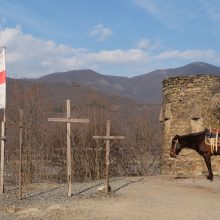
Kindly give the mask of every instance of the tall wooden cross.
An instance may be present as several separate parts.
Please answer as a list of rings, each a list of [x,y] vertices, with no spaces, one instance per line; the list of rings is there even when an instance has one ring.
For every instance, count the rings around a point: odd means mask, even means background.
[[[94,139],[102,139],[106,140],[106,193],[109,193],[110,189],[109,184],[109,166],[110,162],[109,158],[110,152],[110,140],[120,139],[124,139],[124,136],[111,136],[110,133],[110,120],[107,120],[106,125],[106,136],[93,136]]]
[[[72,174],[71,169],[72,171],[71,162],[71,123],[89,123],[89,119],[74,119],[70,117],[70,111],[71,113],[70,104],[70,100],[67,100],[66,103],[67,117],[65,118],[48,118],[48,121],[53,122],[59,122],[66,123],[67,125],[67,181],[68,195],[70,198],[72,194],[71,191],[71,184]]]

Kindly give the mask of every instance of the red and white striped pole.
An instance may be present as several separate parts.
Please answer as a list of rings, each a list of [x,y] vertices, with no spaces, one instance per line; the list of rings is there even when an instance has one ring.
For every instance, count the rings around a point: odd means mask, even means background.
[[[0,48],[0,109],[3,109],[4,113],[4,117],[1,126],[1,151],[0,176],[0,194],[1,196],[4,192],[4,159],[5,141],[5,117],[6,99],[6,73],[5,54],[5,48],[3,47],[4,48]]]
[[[0,48],[0,109],[5,109],[6,105],[6,72],[5,55],[5,48],[3,47],[4,48]]]

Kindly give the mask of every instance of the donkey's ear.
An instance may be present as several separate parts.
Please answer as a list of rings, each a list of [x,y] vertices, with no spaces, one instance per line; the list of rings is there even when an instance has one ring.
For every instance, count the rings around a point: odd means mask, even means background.
[[[181,136],[177,135],[174,135],[176,136],[173,138],[177,139]]]

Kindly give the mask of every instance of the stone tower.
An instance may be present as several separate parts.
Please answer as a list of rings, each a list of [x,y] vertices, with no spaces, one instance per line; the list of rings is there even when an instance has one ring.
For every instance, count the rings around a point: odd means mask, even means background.
[[[162,146],[163,150],[162,157],[161,174],[174,174],[179,176],[181,175],[202,174],[207,172],[204,161],[197,153],[192,150],[187,149],[183,149],[180,154],[179,159],[174,159],[170,157],[169,153],[171,146],[171,140],[176,134],[181,135],[202,131],[206,128],[220,128],[219,120],[220,118],[220,77],[208,75],[196,75],[198,76],[180,77],[175,77],[163,80],[163,103],[160,116],[160,121],[163,122],[163,142]],[[212,165],[214,174],[220,174],[220,157],[212,157]]]

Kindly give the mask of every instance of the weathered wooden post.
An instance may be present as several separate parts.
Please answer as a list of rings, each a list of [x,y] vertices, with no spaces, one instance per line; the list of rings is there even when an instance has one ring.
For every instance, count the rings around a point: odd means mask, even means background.
[[[110,120],[107,120],[106,125],[106,136],[93,136],[94,139],[102,139],[106,140],[106,193],[109,193],[110,189],[109,182],[109,172],[110,158],[109,160],[110,152],[110,140],[123,139],[124,139],[124,136],[111,136],[110,133]]]
[[[68,191],[68,195],[70,198],[72,194],[71,191],[71,181],[72,177],[71,166],[71,123],[89,123],[89,119],[74,119],[70,117],[71,108],[70,107],[70,100],[67,100],[66,103],[66,108],[67,112],[66,116],[68,117],[64,118],[48,118],[48,121],[53,122],[59,122],[66,123],[67,125],[67,183]]]
[[[19,175],[19,199],[22,199],[22,161],[23,145],[23,112],[24,111],[20,110],[20,116],[19,131],[19,143],[20,153],[19,157],[20,155],[20,160]]]
[[[4,193],[4,156],[5,152],[4,154],[5,148],[5,121],[2,121],[1,126],[1,139],[0,137],[1,143],[1,160],[0,175],[0,195],[3,195]]]

